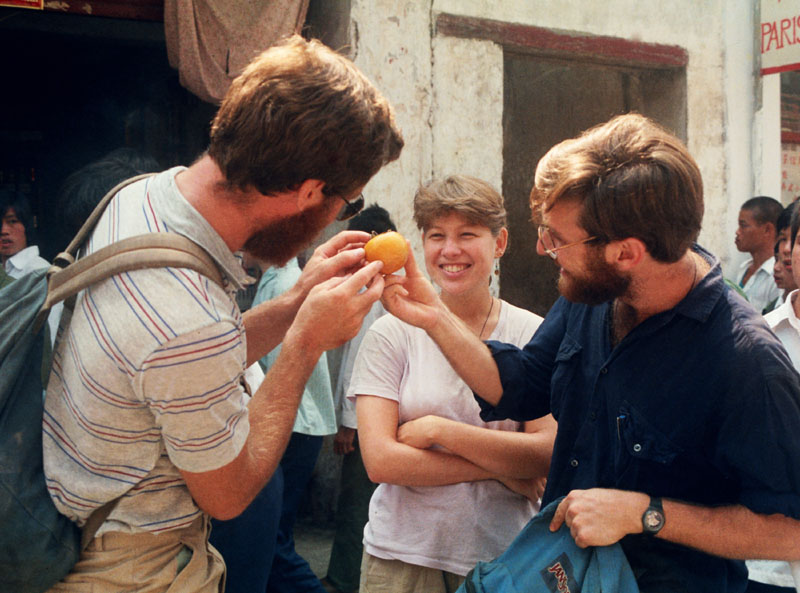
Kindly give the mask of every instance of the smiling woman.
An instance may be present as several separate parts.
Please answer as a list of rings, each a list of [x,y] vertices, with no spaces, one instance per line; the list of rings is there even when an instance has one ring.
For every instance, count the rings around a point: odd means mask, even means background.
[[[370,479],[379,484],[370,502],[369,520],[364,533],[365,548],[361,590],[382,591],[379,582],[392,583],[392,593],[410,593],[418,589],[434,593],[454,590],[476,562],[490,560],[505,549],[538,508],[556,430],[552,416],[525,423],[510,421],[484,423],[470,389],[457,375],[435,343],[423,332],[388,314],[373,323],[359,349],[347,397],[356,398],[361,453]],[[508,238],[503,197],[482,180],[464,176],[452,176],[418,189],[414,202],[414,218],[422,232],[426,268],[433,282],[441,288],[441,299],[478,337],[525,345],[541,322],[541,318],[492,296],[489,282],[496,259],[504,254]]]

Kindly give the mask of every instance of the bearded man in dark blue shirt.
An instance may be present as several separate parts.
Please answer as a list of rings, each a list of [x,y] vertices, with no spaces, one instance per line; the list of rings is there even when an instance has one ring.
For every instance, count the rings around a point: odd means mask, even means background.
[[[443,305],[411,257],[404,277],[390,278],[382,300],[388,311],[428,332],[475,393],[485,420],[528,420],[552,412],[559,424],[543,505],[565,495],[550,526],[555,531],[565,522],[579,547],[622,544],[642,592],[743,593],[748,580],[743,558],[800,559],[800,380],[783,348],[751,306],[723,283],[719,260],[696,244],[703,216],[702,180],[696,163],[680,140],[643,116],[629,113],[553,147],[537,166],[530,206],[539,225],[537,251],[554,259],[560,269],[558,286],[562,295],[525,349],[494,342],[485,345]]]

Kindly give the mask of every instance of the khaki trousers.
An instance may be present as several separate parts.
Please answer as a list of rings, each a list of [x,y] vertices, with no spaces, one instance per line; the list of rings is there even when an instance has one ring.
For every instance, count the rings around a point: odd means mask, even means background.
[[[50,589],[48,593],[221,593],[224,589],[224,578],[225,566],[221,555],[208,543],[209,519],[202,515],[187,528],[158,534],[108,532],[96,537],[88,546],[71,572],[60,582]]]
[[[397,560],[388,560],[369,555],[365,550],[362,558],[360,588],[358,593],[453,593],[465,580],[464,576],[436,569],[410,564]]]

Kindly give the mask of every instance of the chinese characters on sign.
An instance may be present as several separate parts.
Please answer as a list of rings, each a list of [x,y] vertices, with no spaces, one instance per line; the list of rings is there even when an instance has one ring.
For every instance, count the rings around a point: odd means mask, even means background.
[[[790,83],[791,79],[799,76],[800,72],[786,72],[781,75],[782,82],[781,103],[781,149],[781,201],[785,204],[789,203],[800,194],[800,95]]]
[[[800,145],[791,143],[782,143],[782,169],[781,198],[782,203],[787,204],[800,195]]]

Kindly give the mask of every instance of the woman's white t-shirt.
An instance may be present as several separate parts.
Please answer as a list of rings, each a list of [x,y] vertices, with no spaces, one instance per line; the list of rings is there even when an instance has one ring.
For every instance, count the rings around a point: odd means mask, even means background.
[[[374,556],[465,575],[480,561],[491,560],[505,550],[522,528],[538,510],[538,506],[494,480],[429,487],[409,487],[381,483],[371,498],[368,523],[364,529],[365,551]],[[479,407],[469,387],[459,378],[438,347],[423,330],[411,326],[390,315],[385,315],[373,324],[360,346],[348,392],[348,398],[360,394],[384,397],[398,402],[400,423],[431,414],[474,425],[499,430],[520,431],[522,423],[510,421],[484,423],[479,416]],[[525,346],[543,318],[502,301],[498,323],[489,339]]]

